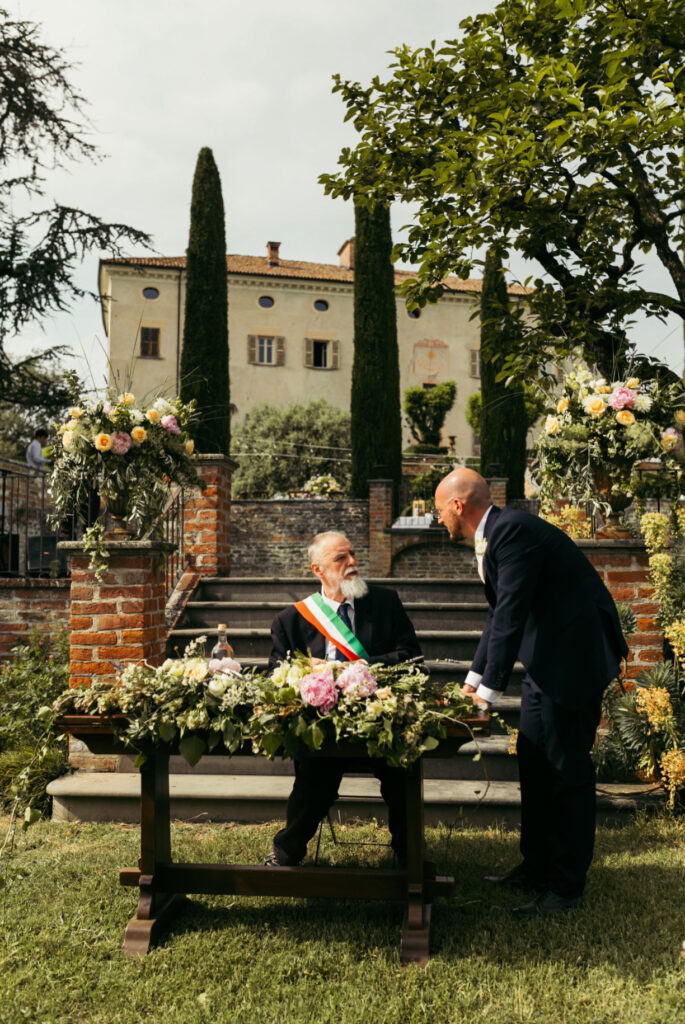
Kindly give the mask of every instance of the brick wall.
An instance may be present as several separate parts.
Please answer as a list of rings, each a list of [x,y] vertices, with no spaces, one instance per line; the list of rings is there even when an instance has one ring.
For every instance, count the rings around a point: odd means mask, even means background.
[[[93,677],[112,679],[116,674],[118,662],[145,660],[154,665],[164,661],[166,642],[165,606],[165,582],[163,570],[163,556],[165,545],[157,542],[127,540],[106,542],[110,566],[99,581],[89,568],[90,557],[79,542],[67,542],[62,545],[71,555],[71,601],[69,622],[70,638],[70,687],[90,683]]]
[[[368,502],[362,500],[234,500],[231,509],[231,576],[286,576],[309,575],[310,565],[307,553],[308,545],[314,535],[327,530],[337,530],[346,534],[354,544],[361,571],[365,575],[369,573],[369,545]]]
[[[205,576],[229,575],[231,567],[231,476],[236,464],[226,456],[209,454],[198,456],[198,470],[206,485],[204,490],[186,494],[184,513],[184,550],[190,566]]]
[[[392,562],[391,573],[392,577],[415,577],[445,579],[461,577],[478,577],[476,561],[472,550],[451,542],[446,536],[426,539],[425,536],[417,538],[415,534],[393,532],[393,541],[396,546]]]
[[[35,626],[43,632],[51,632],[58,626],[67,625],[69,617],[70,585],[69,580],[61,579],[50,580],[46,579],[0,579],[0,659],[7,658],[10,654],[12,646],[26,636],[31,628]]]
[[[611,593],[615,601],[630,604],[637,618],[637,632],[626,638],[631,651],[628,660],[628,675],[633,678],[642,668],[649,667],[663,659],[663,635],[655,621],[659,606],[648,578],[648,557],[642,543],[636,540],[589,540],[577,542],[596,569]]]

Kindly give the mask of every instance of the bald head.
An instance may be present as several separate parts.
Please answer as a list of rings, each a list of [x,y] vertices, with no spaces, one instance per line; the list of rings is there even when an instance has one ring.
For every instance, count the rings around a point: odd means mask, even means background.
[[[477,527],[483,515],[492,502],[488,485],[484,478],[474,470],[462,467],[454,470],[440,481],[435,493],[435,502],[441,521],[447,528],[453,541],[474,536]]]

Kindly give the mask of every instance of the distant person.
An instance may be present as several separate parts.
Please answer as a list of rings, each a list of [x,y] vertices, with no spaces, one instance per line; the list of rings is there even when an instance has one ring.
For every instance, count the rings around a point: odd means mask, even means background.
[[[26,460],[28,465],[32,468],[39,470],[44,470],[51,465],[51,461],[43,456],[43,448],[46,444],[48,440],[48,433],[42,428],[36,431],[34,438],[26,449]]]

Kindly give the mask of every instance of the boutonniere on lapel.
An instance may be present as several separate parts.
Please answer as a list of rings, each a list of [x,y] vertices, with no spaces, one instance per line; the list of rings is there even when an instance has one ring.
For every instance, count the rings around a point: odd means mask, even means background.
[[[475,551],[476,555],[480,558],[484,557],[486,551],[487,545],[487,539],[484,537],[475,541]]]

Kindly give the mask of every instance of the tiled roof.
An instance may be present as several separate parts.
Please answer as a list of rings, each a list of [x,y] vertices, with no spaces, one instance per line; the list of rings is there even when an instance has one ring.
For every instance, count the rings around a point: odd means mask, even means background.
[[[334,264],[325,264],[294,260],[279,259],[277,264],[270,264],[266,256],[261,257],[231,254],[227,254],[227,271],[232,274],[255,275],[278,278],[293,278],[351,283],[354,279],[354,270]],[[147,257],[117,258],[102,260],[103,265],[121,265],[170,269],[184,269],[186,265],[186,256],[179,257]],[[444,285],[454,292],[480,293],[482,286],[482,279],[471,279],[463,280],[455,276],[445,278]],[[411,271],[395,271],[395,283],[399,285],[415,276]],[[519,285],[508,285],[508,293],[515,295],[529,294],[532,290]]]

